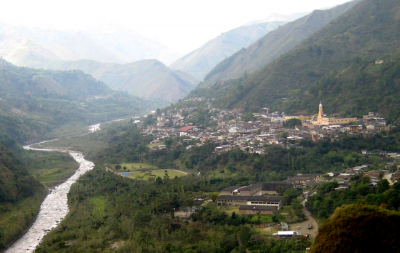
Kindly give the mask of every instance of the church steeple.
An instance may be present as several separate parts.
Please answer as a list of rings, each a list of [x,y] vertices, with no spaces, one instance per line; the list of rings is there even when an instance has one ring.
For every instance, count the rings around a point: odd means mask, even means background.
[[[318,118],[317,119],[319,122],[322,121],[323,117],[323,106],[321,102],[320,101],[319,107]]]

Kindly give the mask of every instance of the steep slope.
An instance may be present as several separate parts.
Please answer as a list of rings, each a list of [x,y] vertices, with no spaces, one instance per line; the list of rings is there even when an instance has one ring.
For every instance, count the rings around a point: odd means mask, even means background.
[[[83,60],[82,61],[62,62],[63,61],[49,62],[40,66],[47,69],[70,70],[77,69],[81,70],[106,84],[113,89],[120,91],[124,91],[136,96],[153,100],[170,101],[176,101],[185,96],[196,86],[197,82],[194,78],[187,74],[179,71],[173,71],[157,60],[144,60],[127,64],[106,64],[93,61]]]
[[[258,24],[260,23],[243,26],[229,31],[209,41],[204,45],[185,56],[179,59],[169,66],[170,68],[187,72],[199,80],[203,80],[206,74],[221,61],[236,52],[240,49],[248,46],[261,37],[273,30],[286,23],[285,21],[275,21]]]
[[[358,116],[369,111],[380,111],[389,116],[396,117],[400,115],[399,105],[400,51],[400,20],[399,16],[400,8],[400,2],[393,0],[383,0],[378,2],[371,0],[364,0],[353,8],[304,41],[294,50],[286,54],[260,71],[248,77],[230,81],[220,85],[216,85],[211,89],[196,90],[192,95],[202,95],[207,94],[217,98],[216,105],[226,107],[245,107],[256,109],[265,106],[290,113],[298,112],[307,113],[317,112],[316,106],[321,100],[328,113],[335,112]],[[383,64],[375,64],[375,60],[384,60]]]
[[[42,63],[48,60],[59,60],[58,56],[48,49],[44,47],[39,43],[31,39],[21,36],[5,36],[0,34],[0,55],[6,60],[18,65],[24,65],[27,61],[32,65],[37,65]]]
[[[398,212],[372,206],[360,205],[348,205],[337,209],[330,219],[323,224],[315,241],[311,249],[313,253],[321,252],[325,253],[336,252],[350,253],[357,252],[399,252],[400,246],[398,239],[400,235],[398,228],[400,220],[400,213]]]
[[[73,123],[87,125],[108,120],[141,113],[148,103],[142,100],[120,92],[113,91],[104,84],[85,74],[81,71],[59,71],[41,70],[17,67],[3,60],[0,61],[0,139],[13,139],[21,143],[41,139],[48,132],[60,126]]]
[[[280,27],[261,38],[250,46],[236,53],[230,57],[224,60],[217,65],[207,74],[201,87],[205,87],[214,84],[216,81],[243,76],[245,72],[250,73],[255,71],[261,69],[285,53],[293,49],[306,38],[320,29],[353,7],[357,1],[353,1],[328,10],[317,10],[308,15]]]
[[[0,252],[25,230],[33,221],[39,208],[40,204],[46,193],[45,188],[30,175],[24,167],[22,163],[10,150],[6,148],[0,143]]]

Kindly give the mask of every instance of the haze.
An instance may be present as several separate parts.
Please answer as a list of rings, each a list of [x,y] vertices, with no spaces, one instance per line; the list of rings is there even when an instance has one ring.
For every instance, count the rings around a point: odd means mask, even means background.
[[[283,1],[241,0],[173,0],[169,1],[159,0],[142,0],[138,1],[112,0],[42,0],[38,1],[20,0],[7,0],[2,2],[0,13],[3,21],[35,26],[43,28],[68,29],[76,30],[85,29],[92,26],[100,26],[110,24],[121,25],[147,37],[157,40],[182,54],[190,52],[221,33],[242,25],[247,22],[267,17],[270,13],[289,14],[333,6],[346,2],[346,0],[308,0],[304,1],[288,0]]]

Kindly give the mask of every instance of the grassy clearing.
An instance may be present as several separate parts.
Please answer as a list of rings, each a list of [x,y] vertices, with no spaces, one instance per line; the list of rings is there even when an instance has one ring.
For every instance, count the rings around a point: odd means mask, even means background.
[[[93,209],[92,214],[97,217],[102,217],[106,215],[106,211],[105,208],[106,204],[106,200],[102,197],[94,197],[90,199],[90,203],[93,205]]]
[[[42,147],[59,148],[83,152],[85,156],[89,157],[108,147],[108,144],[105,142],[97,140],[97,133],[88,135],[82,136],[77,137],[65,138],[46,143],[40,146]]]
[[[131,179],[132,178],[146,180],[147,180],[150,178],[155,178],[159,177],[164,178],[165,174],[165,170],[152,170],[154,171],[138,172],[130,172],[126,173],[129,174]],[[175,176],[180,177],[187,175],[185,172],[176,170],[167,170],[169,178],[173,179]]]
[[[239,214],[239,206],[221,206],[220,209],[229,215],[231,215],[234,211],[237,214]]]
[[[126,170],[121,169],[121,172],[129,172],[141,170],[155,170],[159,168],[157,166],[143,163],[121,163],[121,168],[125,167],[128,169]],[[115,169],[115,164],[114,167]]]
[[[67,153],[53,152],[27,151],[25,151],[23,160],[26,162],[28,171],[33,177],[45,186],[49,187],[57,185],[63,182],[71,176],[80,165]]]
[[[257,222],[259,219],[260,223],[271,223],[272,221],[272,216],[268,215],[256,215],[252,217],[251,221],[253,222]]]
[[[88,127],[82,123],[76,123],[72,124],[67,124],[57,128],[47,134],[46,133],[45,139],[65,138],[71,136],[82,135],[88,132]]]
[[[158,143],[148,144],[147,147],[151,149],[155,147],[159,147],[157,146],[162,145],[165,143],[161,142],[156,142]]]

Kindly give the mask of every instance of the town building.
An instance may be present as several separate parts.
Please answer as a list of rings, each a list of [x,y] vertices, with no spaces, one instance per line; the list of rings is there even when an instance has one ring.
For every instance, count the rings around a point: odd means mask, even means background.
[[[321,102],[319,105],[319,111],[316,120],[310,122],[314,125],[341,125],[348,124],[351,122],[356,122],[357,120],[357,118],[339,118],[335,117],[331,118],[329,117],[325,117],[323,113],[323,106]]]

